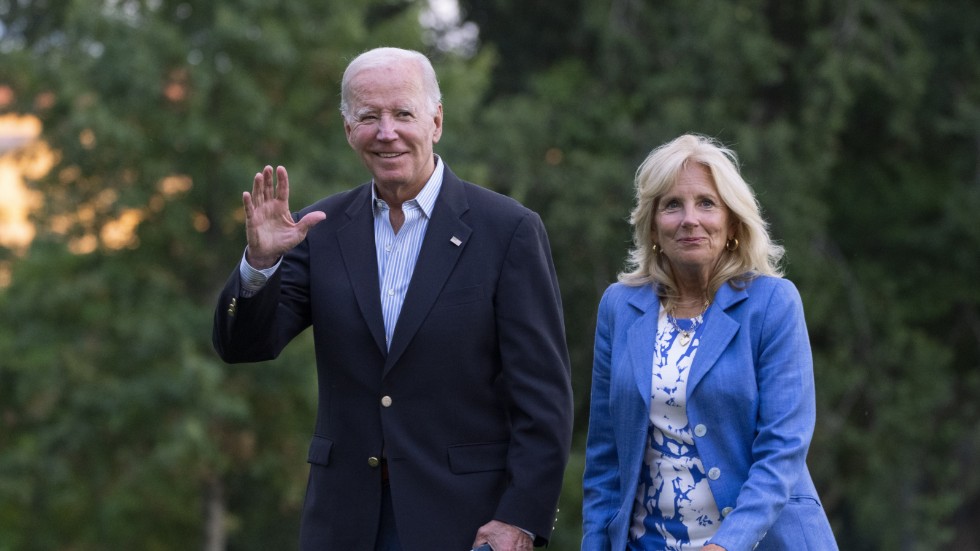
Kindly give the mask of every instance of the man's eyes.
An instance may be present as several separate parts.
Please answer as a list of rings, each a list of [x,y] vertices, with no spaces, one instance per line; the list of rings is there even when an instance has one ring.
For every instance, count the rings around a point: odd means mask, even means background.
[[[415,118],[414,113],[411,111],[404,110],[393,113],[393,117],[398,120],[410,120]],[[363,114],[358,117],[358,121],[363,122],[373,122],[378,120],[382,117],[374,112],[369,114]]]

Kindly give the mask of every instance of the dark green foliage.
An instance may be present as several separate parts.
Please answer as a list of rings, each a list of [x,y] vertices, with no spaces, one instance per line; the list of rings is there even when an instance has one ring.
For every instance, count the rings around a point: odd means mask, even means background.
[[[769,2],[765,0],[534,2],[461,2],[464,13],[481,26],[482,43],[472,58],[432,50],[445,95],[445,133],[437,149],[460,176],[510,194],[541,213],[549,230],[563,294],[577,404],[576,437],[552,549],[576,550],[581,528],[581,485],[595,311],[600,294],[625,265],[634,170],[653,147],[688,131],[714,135],[739,152],[745,177],[756,189],[775,237],[786,246],[788,275],[802,291],[815,356],[819,420],[809,460],[843,550],[973,548],[979,544],[980,478],[973,467],[980,452],[980,223],[980,6],[970,1]],[[0,0],[0,83],[16,91],[16,102],[3,110],[37,115],[60,161],[46,178],[32,184],[46,200],[35,216],[40,234],[24,257],[0,250],[0,260],[15,258],[12,282],[0,295],[0,550],[221,548],[222,540],[206,536],[210,505],[221,504],[228,549],[287,549],[295,546],[316,394],[312,352],[306,335],[269,365],[226,366],[210,350],[210,313],[215,293],[240,257],[244,243],[239,196],[264,163],[289,167],[295,207],[368,178],[345,142],[338,110],[340,73],[353,55],[377,44],[426,49],[418,24],[419,2],[399,1],[28,1]],[[134,209],[141,214],[134,242],[103,240],[102,229]]]
[[[980,448],[976,402],[980,392],[980,328],[975,280],[980,272],[980,228],[974,215],[980,206],[977,146],[980,141],[980,9],[970,3],[870,2],[865,3],[730,1],[641,3],[612,1],[588,3],[566,37],[566,57],[552,61],[553,44],[541,56],[547,70],[524,61],[509,68],[506,81],[492,81],[490,96],[496,98],[482,113],[481,127],[494,145],[473,152],[488,160],[490,184],[513,194],[542,212],[551,235],[564,297],[573,359],[579,434],[586,427],[594,314],[598,296],[623,265],[628,244],[632,173],[649,150],[685,131],[716,136],[739,152],[744,174],[757,191],[775,237],[788,248],[788,273],[803,293],[815,353],[819,416],[810,462],[844,549],[937,549],[978,544],[974,519],[980,483],[972,467]],[[578,531],[578,517],[560,515],[559,527]],[[500,52],[512,34],[488,37]],[[582,37],[595,37],[595,48],[582,51]],[[499,27],[522,24],[518,17],[496,23]]]

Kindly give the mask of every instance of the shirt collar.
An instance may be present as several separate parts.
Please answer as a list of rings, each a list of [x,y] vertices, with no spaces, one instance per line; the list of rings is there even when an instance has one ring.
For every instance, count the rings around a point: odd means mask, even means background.
[[[439,156],[435,154],[435,167],[432,174],[416,197],[405,203],[416,203],[423,212],[427,218],[431,218],[435,203],[442,185],[444,173],[444,165]],[[376,216],[380,211],[388,208],[387,204],[382,200],[378,196],[376,187],[372,181],[371,189],[373,210]]]

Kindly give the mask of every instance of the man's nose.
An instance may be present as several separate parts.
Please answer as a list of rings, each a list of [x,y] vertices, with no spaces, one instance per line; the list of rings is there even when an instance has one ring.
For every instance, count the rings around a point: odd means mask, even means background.
[[[395,122],[390,115],[382,115],[378,121],[377,138],[379,140],[386,141],[390,141],[397,138],[397,134],[395,131]]]

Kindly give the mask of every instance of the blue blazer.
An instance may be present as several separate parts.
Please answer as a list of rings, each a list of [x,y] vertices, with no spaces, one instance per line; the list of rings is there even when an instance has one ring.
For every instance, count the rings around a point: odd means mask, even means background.
[[[533,532],[543,544],[550,536],[570,445],[572,418],[570,375],[559,290],[546,233],[539,216],[511,199],[459,179],[447,168],[389,348],[385,342],[369,183],[327,198],[310,207],[328,215],[283,259],[283,265],[256,296],[240,299],[237,267],[222,292],[214,320],[214,347],[228,362],[252,362],[273,358],[299,333],[312,325],[318,376],[318,411],[308,456],[310,471],[300,534],[302,550],[373,548],[383,493],[378,458],[386,457],[397,532],[405,551],[469,549],[479,527],[494,518]]]
[[[805,463],[815,421],[815,399],[811,352],[800,297],[790,280],[759,276],[740,290],[724,284],[706,313],[699,349],[692,365],[687,390],[689,422],[723,521],[711,541],[729,551],[757,551],[837,550],[837,546]],[[633,287],[617,283],[609,287],[600,301],[597,323],[589,429],[584,480],[584,526],[583,551],[623,550],[626,546],[638,479],[647,443],[653,352],[660,305],[653,285]]]

